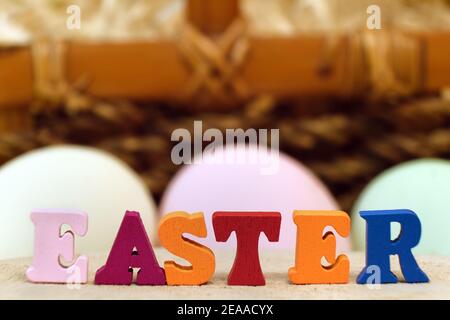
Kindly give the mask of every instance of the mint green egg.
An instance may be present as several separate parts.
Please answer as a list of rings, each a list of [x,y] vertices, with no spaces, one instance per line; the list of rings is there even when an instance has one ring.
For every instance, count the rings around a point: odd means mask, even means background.
[[[412,252],[422,254],[431,254],[450,255],[450,161],[435,159],[422,159],[404,163],[387,170],[371,181],[361,194],[353,209],[352,216],[352,236],[353,248],[357,250],[365,250],[366,222],[359,216],[359,212],[363,210],[406,209],[411,209],[419,216],[422,227],[422,233],[420,243]],[[400,229],[398,225],[393,224],[391,237],[395,238]]]

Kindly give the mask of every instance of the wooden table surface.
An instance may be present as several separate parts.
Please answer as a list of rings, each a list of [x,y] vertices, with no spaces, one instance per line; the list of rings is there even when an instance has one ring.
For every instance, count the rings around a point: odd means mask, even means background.
[[[373,288],[355,283],[356,277],[364,265],[364,255],[360,253],[350,253],[351,271],[349,284],[343,285],[293,285],[288,282],[287,273],[288,268],[294,264],[294,251],[272,251],[261,253],[261,263],[266,279],[266,286],[262,287],[226,286],[226,278],[234,258],[234,252],[216,252],[216,272],[212,280],[207,285],[190,287],[186,286],[177,287],[161,286],[156,287],[148,286],[99,286],[93,285],[94,271],[106,261],[106,254],[94,254],[88,255],[90,260],[89,269],[89,283],[75,288],[64,284],[59,285],[51,284],[33,284],[26,281],[25,270],[31,262],[31,258],[0,261],[0,299],[450,299],[450,257],[434,256],[417,256],[420,265],[430,278],[432,282],[425,284],[408,284],[404,283],[384,285]],[[174,258],[163,249],[157,248],[155,252],[162,266],[163,261]],[[398,259],[392,258],[393,272],[400,276]]]

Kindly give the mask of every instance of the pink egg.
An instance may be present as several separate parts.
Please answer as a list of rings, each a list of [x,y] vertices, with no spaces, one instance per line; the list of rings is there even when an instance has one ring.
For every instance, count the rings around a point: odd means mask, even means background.
[[[292,220],[293,210],[339,210],[338,206],[335,200],[321,181],[307,168],[295,159],[280,152],[270,159],[270,151],[253,147],[238,146],[203,154],[203,163],[186,165],[178,172],[169,185],[163,197],[160,207],[160,214],[165,214],[176,211],[185,211],[190,213],[199,212],[204,213],[208,233],[207,238],[198,238],[191,235],[186,236],[211,248],[235,248],[236,239],[233,233],[227,243],[216,243],[212,222],[212,214],[217,211],[276,211],[282,213],[282,218],[279,242],[271,244],[263,234],[260,238],[260,246],[265,248],[288,249],[295,249],[297,229]],[[337,240],[337,252],[345,252],[349,250],[349,239],[341,237],[335,233]],[[326,228],[325,232],[334,229]]]

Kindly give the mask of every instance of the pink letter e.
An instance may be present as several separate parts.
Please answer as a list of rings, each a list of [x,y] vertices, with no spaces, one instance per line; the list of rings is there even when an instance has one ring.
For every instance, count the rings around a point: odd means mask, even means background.
[[[49,283],[87,283],[88,260],[86,256],[79,256],[71,266],[64,266],[61,261],[61,257],[68,263],[74,261],[74,233],[80,236],[84,236],[87,232],[88,217],[85,213],[79,212],[70,212],[63,210],[39,210],[31,212],[31,219],[35,226],[34,254],[32,266],[27,269],[26,274],[28,280],[32,282]],[[61,236],[61,225],[69,225],[73,231],[67,231]]]

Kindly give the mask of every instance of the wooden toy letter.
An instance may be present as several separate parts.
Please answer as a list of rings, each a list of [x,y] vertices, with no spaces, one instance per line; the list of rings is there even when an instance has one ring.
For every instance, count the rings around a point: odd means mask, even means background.
[[[127,211],[124,217],[117,235],[105,265],[97,270],[95,277],[95,284],[116,285],[131,285],[133,278],[133,268],[139,268],[136,278],[136,284],[141,285],[165,285],[165,278],[163,269],[158,264],[150,241],[145,230],[145,228],[138,212]]]
[[[34,255],[32,265],[27,269],[26,274],[28,280],[32,282],[51,283],[87,283],[88,258],[85,256],[78,257],[73,264],[67,267],[63,266],[60,259],[61,257],[68,262],[74,261],[74,233],[81,236],[85,235],[87,231],[88,218],[85,213],[77,212],[69,212],[61,210],[39,210],[31,213],[31,219],[35,226]],[[73,231],[68,231],[61,235],[61,226],[65,224],[69,225]]]
[[[344,255],[340,255],[336,260],[336,240],[334,235],[330,232],[323,235],[325,227],[330,226],[334,228],[342,237],[348,237],[350,230],[350,219],[347,213],[339,211],[295,211],[293,215],[294,222],[297,226],[297,239],[295,267],[289,269],[288,276],[291,282],[295,284],[328,284],[347,283],[349,278],[349,259]],[[324,267],[321,260],[323,256],[332,265]]]
[[[361,211],[360,214],[362,218],[366,220],[367,225],[366,232],[366,266],[357,279],[358,284],[367,284],[373,277],[372,272],[378,272],[377,276],[379,283],[395,283],[398,281],[396,276],[390,270],[390,255],[398,255],[402,272],[406,282],[412,283],[429,282],[427,275],[420,269],[412,253],[411,249],[419,243],[421,235],[421,224],[417,214],[410,210],[404,209],[400,210],[391,210]],[[391,241],[391,222],[401,223],[401,233],[397,239]]]
[[[236,233],[237,243],[237,249],[235,261],[228,277],[228,285],[238,285],[261,286],[265,285],[265,279],[260,266],[258,247],[260,234],[264,232],[270,242],[278,242],[281,222],[281,214],[277,212],[215,212],[213,215],[213,225],[217,241],[226,242],[233,231]]]
[[[175,212],[167,215],[161,220],[158,233],[161,244],[169,251],[174,254],[191,262],[192,266],[182,266],[173,261],[165,261],[164,266],[168,286],[169,285],[199,285],[207,283],[214,273],[215,269],[215,258],[214,254],[210,249],[182,236],[184,232],[200,237],[207,237],[207,231],[203,215],[202,213],[189,214],[184,212]]]

